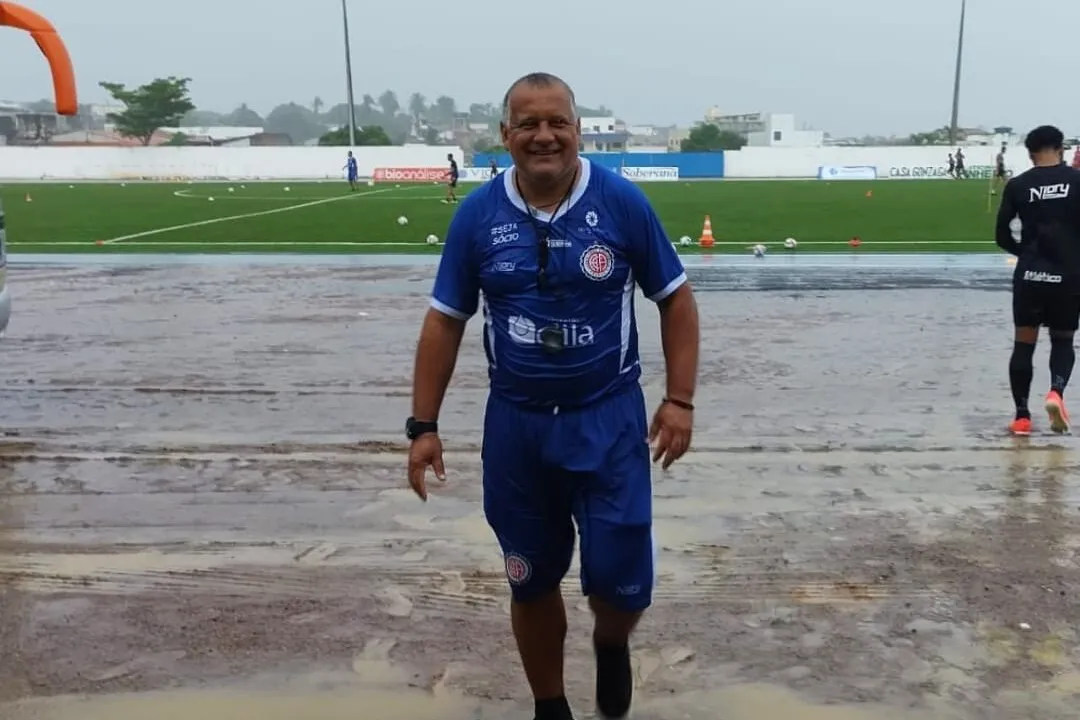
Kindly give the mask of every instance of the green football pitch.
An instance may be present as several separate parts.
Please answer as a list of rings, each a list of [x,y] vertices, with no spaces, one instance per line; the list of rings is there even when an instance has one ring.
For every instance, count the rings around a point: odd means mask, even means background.
[[[352,193],[344,183],[239,182],[230,184],[109,183],[45,183],[0,185],[6,217],[9,250],[13,253],[219,253],[438,253],[425,240],[430,234],[442,238],[455,208],[441,203],[445,190],[439,185],[365,185]],[[851,251],[849,241],[856,236],[862,241],[860,252],[992,252],[995,203],[985,181],[918,181],[837,182],[799,181],[657,183],[643,184],[673,242],[686,235],[694,240],[688,251],[695,253],[705,217],[710,216],[716,243],[713,252],[743,252],[757,242],[778,250],[786,237],[797,238],[800,251]],[[396,222],[402,215],[409,220],[404,226]]]

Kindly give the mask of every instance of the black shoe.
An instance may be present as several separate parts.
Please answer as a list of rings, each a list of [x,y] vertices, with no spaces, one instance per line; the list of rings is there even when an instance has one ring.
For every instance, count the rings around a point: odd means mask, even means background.
[[[606,648],[594,645],[594,651],[596,655],[596,700],[597,710],[601,717],[607,720],[618,720],[627,716],[631,705],[633,690],[633,677],[630,652],[627,646],[616,648]]]
[[[539,701],[535,702],[535,715],[534,720],[575,720],[567,699],[564,697]]]

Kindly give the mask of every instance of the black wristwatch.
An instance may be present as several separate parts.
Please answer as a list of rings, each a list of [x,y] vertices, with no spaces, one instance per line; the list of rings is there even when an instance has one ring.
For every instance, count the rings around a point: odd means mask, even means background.
[[[409,417],[406,422],[406,437],[411,441],[416,439],[425,434],[438,432],[438,424],[434,421],[420,421],[413,417]]]

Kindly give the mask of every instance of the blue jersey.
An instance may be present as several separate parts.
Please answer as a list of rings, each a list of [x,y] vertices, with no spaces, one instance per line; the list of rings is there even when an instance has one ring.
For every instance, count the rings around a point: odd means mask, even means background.
[[[636,285],[653,301],[662,301],[687,281],[683,265],[643,192],[629,181],[582,158],[578,182],[556,217],[528,210],[514,183],[514,168],[467,196],[450,224],[434,287],[431,306],[449,316],[465,320],[475,313],[483,297],[484,334],[492,393],[510,402],[540,408],[585,406],[638,384],[640,369],[634,299]],[[543,287],[539,281],[539,233],[548,235],[548,259]],[[554,331],[562,348],[552,352],[543,341]]]
[[[350,177],[355,177],[358,173],[358,169],[356,157],[354,156],[347,158],[347,172]]]

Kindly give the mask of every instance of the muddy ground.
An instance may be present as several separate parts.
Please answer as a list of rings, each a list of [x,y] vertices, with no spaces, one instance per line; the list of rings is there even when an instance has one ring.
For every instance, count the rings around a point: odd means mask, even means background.
[[[431,269],[183,267],[19,270],[13,281],[17,310],[2,353],[0,472],[0,702],[0,717],[37,720],[296,718],[528,718],[527,690],[512,644],[501,561],[480,511],[478,441],[486,378],[478,324],[471,325],[442,422],[450,477],[425,506],[404,489],[402,423],[408,412],[412,355]],[[638,717],[779,720],[918,718],[1072,718],[1078,693],[1077,457],[1073,440],[1041,435],[1020,443],[1007,438],[1008,296],[1000,292],[954,289],[823,291],[701,292],[704,347],[694,452],[669,472],[655,472],[657,535],[662,547],[657,603],[637,635]],[[569,690],[583,717],[588,717],[592,679],[587,612],[572,577]],[[664,389],[656,313],[644,302],[639,306],[648,397],[655,404]],[[1047,380],[1042,350],[1036,392]]]

